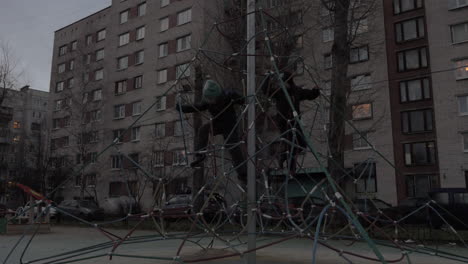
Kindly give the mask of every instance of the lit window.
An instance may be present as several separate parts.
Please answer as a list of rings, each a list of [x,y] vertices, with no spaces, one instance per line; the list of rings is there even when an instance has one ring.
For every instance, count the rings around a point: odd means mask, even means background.
[[[164,7],[170,4],[170,0],[160,0],[161,2],[161,7]]]
[[[134,88],[137,89],[142,88],[143,82],[143,76],[138,76],[134,78]]]
[[[132,115],[137,116],[135,115],[140,115],[142,112],[142,102],[134,102],[132,106]]]
[[[455,61],[455,65],[456,71],[455,69],[456,78],[457,80],[468,79],[468,59],[463,59],[465,60],[461,60]]]
[[[114,106],[114,119],[118,119],[125,118],[125,105],[116,105],[118,106]]]
[[[178,13],[177,16],[177,25],[180,25],[185,24],[191,22],[192,18],[192,11],[193,10],[189,9]]]
[[[106,30],[104,29],[99,31],[98,30],[97,37],[97,42],[104,40],[106,37]]]
[[[419,79],[404,81],[400,82],[400,98],[401,102],[409,102],[423,100],[432,98],[431,97],[429,83],[429,79],[427,78],[422,78],[424,79]]]
[[[358,75],[351,78],[351,90],[354,91],[364,90],[372,88],[371,79],[371,78],[370,74],[364,74],[362,75]]]
[[[63,82],[58,82],[56,85],[55,93],[56,92],[62,92],[64,88],[64,82],[62,81]]]
[[[104,71],[103,69],[99,69],[95,71],[95,80],[98,81],[103,79],[104,77]]]
[[[122,46],[128,44],[130,39],[130,35],[127,31],[127,33],[122,33],[124,34],[119,35],[119,46]]]
[[[145,26],[143,26],[138,28],[137,27],[136,34],[136,40],[140,40],[145,38]]]
[[[142,3],[139,5],[138,6],[138,16],[144,16],[146,13],[146,2]]]
[[[127,80],[124,80],[116,82],[114,93],[116,95],[124,94],[126,92],[127,88]]]
[[[156,111],[162,111],[166,109],[166,98],[165,96],[161,96],[156,98]]]
[[[176,68],[176,77],[177,79],[190,77],[190,64],[188,63],[184,63],[186,64],[177,65]]]
[[[401,22],[396,24],[396,34],[397,42],[401,42],[420,38],[424,37],[425,33],[424,23],[424,19],[422,18],[416,18],[418,19],[414,19]]]
[[[458,97],[459,113],[461,115],[468,115],[468,96],[466,95],[464,96],[460,96]]]
[[[14,121],[13,126],[14,129],[18,129],[22,126],[20,126],[20,122],[16,121]]]
[[[126,23],[128,21],[129,11],[127,10],[120,13],[120,24]]]
[[[96,61],[100,61],[100,60],[104,59],[104,54],[105,56],[104,49],[99,49],[101,50],[97,50],[95,55],[96,57]]]
[[[140,64],[144,63],[144,50],[142,50],[135,53],[135,64]]]
[[[140,139],[140,127],[133,127],[131,131],[131,140],[134,141],[139,141]]]
[[[159,45],[159,58],[166,57],[168,54],[168,43],[163,43]]]
[[[369,55],[368,46],[362,46],[364,47],[352,48],[350,51],[350,63],[354,63],[366,61],[369,59]]]
[[[177,39],[177,52],[179,52],[190,49],[191,47],[191,35],[189,35]]]
[[[404,144],[405,160],[405,165],[426,165],[435,163],[435,146],[434,142],[422,142],[418,143]]]
[[[398,53],[398,69],[400,72],[403,71],[418,69],[428,67],[426,48],[416,48],[418,49],[414,49],[403,51]]]
[[[161,32],[165,31],[169,29],[169,18],[167,17],[160,19],[160,30]]]
[[[397,14],[408,11],[423,7],[422,6],[422,0],[393,0],[394,8],[394,13]]]
[[[164,70],[159,70],[158,73],[158,84],[161,84],[167,82],[167,69],[162,69]]]
[[[160,138],[165,137],[165,130],[166,128],[165,123],[159,123],[155,125],[155,136],[156,138]]]
[[[126,56],[118,58],[118,64],[117,69],[120,70],[128,68],[128,56]]]
[[[372,118],[372,105],[371,103],[367,103],[365,104],[353,105],[352,108],[352,118],[355,120],[363,119]]]

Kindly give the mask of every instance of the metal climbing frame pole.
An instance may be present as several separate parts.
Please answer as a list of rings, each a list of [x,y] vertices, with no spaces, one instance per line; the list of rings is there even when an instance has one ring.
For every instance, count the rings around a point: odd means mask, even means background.
[[[247,0],[247,39],[248,43],[247,48],[247,96],[249,105],[248,114],[248,133],[247,144],[249,161],[247,165],[248,181],[247,180],[248,200],[248,250],[253,250],[256,246],[256,187],[255,164],[255,143],[256,139],[255,134],[255,90],[256,86],[255,73],[255,52],[255,24],[256,9],[255,0]],[[248,264],[256,264],[256,251],[251,251],[247,257]]]

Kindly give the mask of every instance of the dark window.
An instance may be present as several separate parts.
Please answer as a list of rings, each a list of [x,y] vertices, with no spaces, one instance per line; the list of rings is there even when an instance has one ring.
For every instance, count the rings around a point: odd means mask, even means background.
[[[431,131],[433,130],[433,113],[431,109],[424,109],[426,110],[409,111],[401,113],[402,123],[402,133],[413,133]]]
[[[405,21],[396,24],[396,36],[397,42],[401,42],[420,38],[424,37],[425,33],[424,20],[421,16],[421,18],[418,18]]]
[[[365,61],[369,60],[369,53],[368,46],[361,46],[363,47],[352,48],[350,51],[350,63],[356,63]]]
[[[423,0],[393,0],[394,8],[394,14],[398,14],[412,10],[417,9],[422,7],[422,4]]]
[[[434,164],[436,159],[435,154],[435,142],[420,142],[418,143],[414,143],[404,144],[405,160],[405,165],[427,165]]]
[[[429,99],[431,98],[430,87],[429,79],[427,78],[421,78],[423,79],[419,79],[404,81],[400,82],[400,98],[401,102],[408,102],[424,100]]]
[[[360,193],[369,192],[377,192],[376,173],[376,164],[373,162],[362,162],[354,165],[353,173],[356,181],[356,192]]]
[[[134,88],[137,89],[142,88],[143,80],[143,76],[138,76],[134,78]]]
[[[129,166],[133,168],[134,168],[138,167],[134,164],[135,163],[139,164],[139,154],[137,153],[132,153],[134,154],[130,154],[129,157],[132,161],[133,160],[133,162],[131,161],[129,161],[131,165]]]
[[[406,175],[406,180],[407,196],[412,197],[427,197],[429,192],[433,185],[431,179],[434,178],[429,175]]]
[[[427,52],[425,47],[421,48],[406,50],[398,53],[398,69],[400,72],[405,71],[418,69],[422,68],[426,68],[428,65],[427,56]]]

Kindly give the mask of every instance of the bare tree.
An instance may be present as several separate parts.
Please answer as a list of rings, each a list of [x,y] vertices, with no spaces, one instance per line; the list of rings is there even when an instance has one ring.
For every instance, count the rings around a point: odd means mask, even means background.
[[[15,58],[13,54],[12,47],[6,42],[0,41],[0,107],[3,103],[7,97],[9,93],[8,91],[15,89],[18,85],[19,80],[23,72],[19,68],[19,61]]]

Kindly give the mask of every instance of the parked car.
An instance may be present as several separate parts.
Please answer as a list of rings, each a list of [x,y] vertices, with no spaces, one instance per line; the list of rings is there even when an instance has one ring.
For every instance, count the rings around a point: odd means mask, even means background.
[[[89,220],[93,220],[102,219],[104,215],[104,210],[98,207],[94,201],[86,200],[64,200],[59,204],[58,209],[62,210],[70,214],[83,219]],[[61,217],[67,217],[67,214],[61,214]]]
[[[179,195],[176,195],[172,197],[166,202],[162,208],[154,208],[154,212],[158,215],[165,218],[169,219],[173,219],[189,217],[193,213],[193,209],[192,196],[189,194],[183,194]],[[225,199],[221,195],[217,193],[213,193],[206,206],[203,211],[204,217],[212,218],[216,216],[216,215],[225,214],[226,210],[226,203]],[[205,193],[205,201],[209,198],[209,194]]]
[[[15,214],[20,218],[28,218],[28,213],[31,206],[31,201],[29,201],[23,206],[18,207],[16,210]],[[35,200],[34,213],[35,218],[37,215],[38,209],[40,205],[41,208],[41,213],[42,211],[43,213],[47,206],[47,203],[41,200]],[[49,211],[49,216],[53,219],[56,215],[56,209],[50,206]]]
[[[439,189],[434,189],[429,192],[429,197],[437,204],[430,204],[437,212],[437,213],[430,209],[430,216],[433,223],[436,228],[445,225],[445,221],[441,219],[441,217],[447,221],[449,225],[459,229],[468,229],[468,190],[464,188],[437,188]],[[440,218],[439,213],[441,216]]]
[[[140,209],[138,203],[135,199],[135,198],[127,196],[121,196],[117,197],[113,197],[107,198],[101,203],[101,207],[104,209],[105,215],[114,216],[124,216],[130,214],[128,213],[136,214],[140,212]]]

